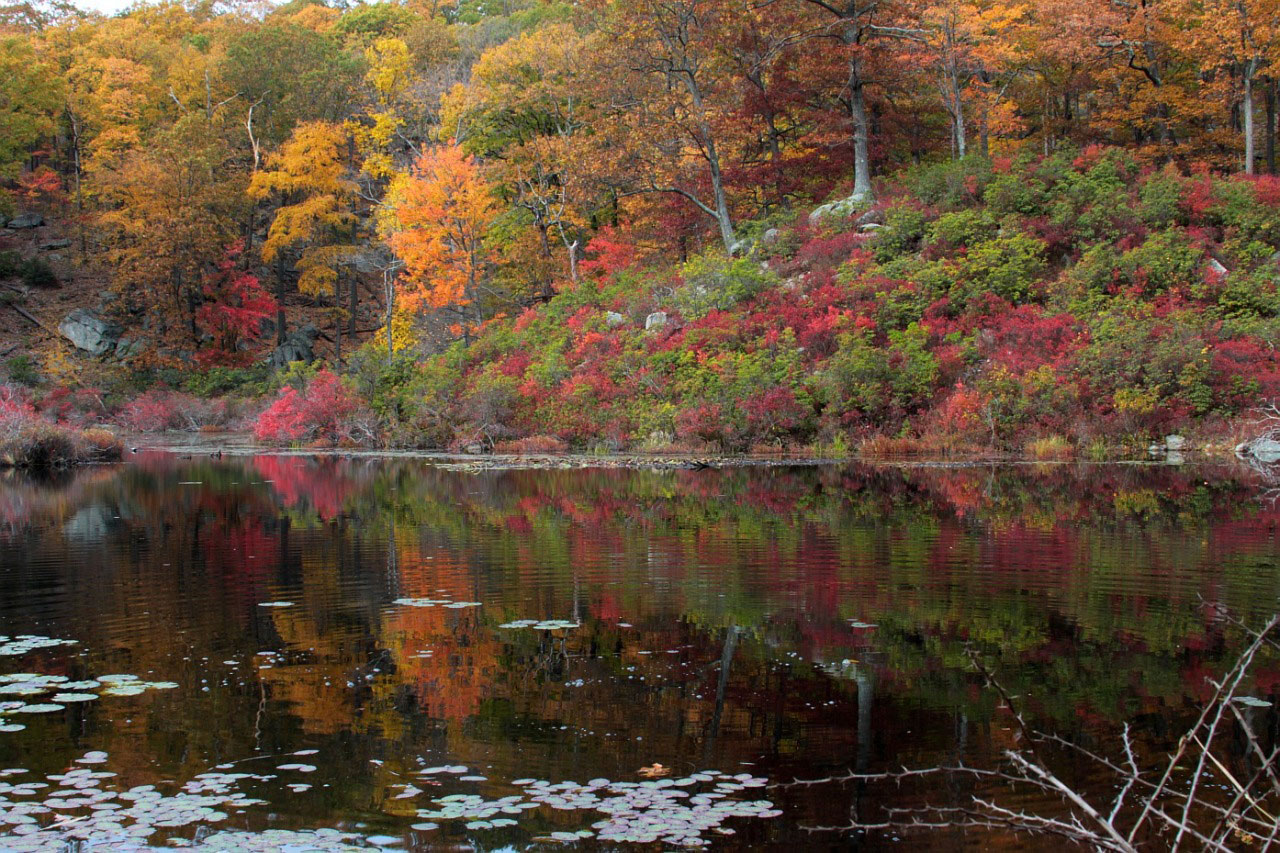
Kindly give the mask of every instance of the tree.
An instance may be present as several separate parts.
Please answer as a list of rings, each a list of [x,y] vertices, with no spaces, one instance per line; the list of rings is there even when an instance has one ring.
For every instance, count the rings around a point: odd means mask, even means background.
[[[498,206],[474,159],[453,142],[425,152],[395,191],[389,244],[405,264],[405,290],[400,296],[400,307],[409,310],[422,306],[453,311],[463,318],[464,337],[484,319],[479,293],[486,268],[485,237],[498,212]]]
[[[724,17],[733,13],[726,0],[640,0],[616,5],[605,29],[612,48],[600,52],[607,64],[597,70],[616,86],[611,143],[627,153],[625,169],[635,177],[626,192],[669,193],[682,196],[715,222],[726,252],[733,253],[737,240],[730,209],[725,173],[733,126],[734,97],[716,35],[725,28]]]
[[[277,310],[276,302],[261,286],[258,278],[240,267],[240,257],[244,249],[244,241],[236,241],[228,247],[222,259],[218,261],[214,270],[205,274],[203,285],[204,304],[197,310],[196,321],[203,333],[211,338],[213,344],[204,361],[218,363],[236,363],[244,360],[247,354],[242,351],[242,345],[257,341],[261,335],[261,322]]]
[[[341,126],[325,122],[308,122],[298,126],[285,144],[267,160],[266,167],[254,175],[247,191],[252,199],[261,201],[275,195],[280,203],[261,249],[263,261],[277,263],[277,300],[282,301],[284,294],[283,263],[286,252],[300,250],[295,266],[299,272],[298,287],[301,292],[316,296],[332,290],[335,294],[335,305],[341,305],[339,269],[353,249],[355,215],[350,208],[359,187],[348,177],[344,159],[348,142]],[[339,357],[341,352],[341,316],[335,319]],[[283,309],[277,314],[280,330],[284,325]]]
[[[831,19],[828,35],[842,45],[846,54],[847,70],[845,94],[853,127],[854,173],[854,186],[850,201],[857,203],[869,202],[873,197],[871,182],[870,155],[871,117],[867,109],[866,88],[869,83],[867,55],[872,46],[887,39],[920,38],[922,34],[919,28],[906,25],[901,19],[901,11],[891,0],[799,0],[826,12]]]
[[[1260,73],[1280,57],[1280,4],[1274,0],[1196,0],[1178,11],[1188,19],[1190,48],[1198,53],[1201,68],[1220,68],[1239,81],[1240,97],[1241,130],[1243,137],[1243,167],[1246,174],[1254,174],[1256,161],[1255,102],[1254,90]]]
[[[243,203],[243,183],[225,169],[232,154],[198,113],[180,118],[173,127],[150,136],[145,146],[125,153],[95,175],[95,191],[108,206],[98,217],[109,243],[107,255],[115,272],[117,286],[128,299],[158,314],[160,331],[179,332],[184,330],[191,344],[199,344],[202,337],[196,314],[204,298],[202,290],[203,275],[213,268],[222,255],[222,248],[231,242]]]
[[[486,52],[474,66],[469,84],[456,86],[445,99],[442,111],[443,126],[454,129],[465,151],[490,159],[488,171],[502,197],[532,221],[536,257],[517,252],[513,266],[532,273],[535,295],[545,299],[554,294],[553,242],[561,242],[568,255],[568,278],[575,280],[577,251],[590,200],[585,187],[586,165],[573,149],[595,109],[589,98],[589,58],[596,42],[568,25],[554,24],[526,34]]]
[[[54,128],[54,117],[60,104],[62,83],[49,65],[39,59],[28,40],[18,37],[0,38],[0,177],[12,177],[35,144],[50,136]]]

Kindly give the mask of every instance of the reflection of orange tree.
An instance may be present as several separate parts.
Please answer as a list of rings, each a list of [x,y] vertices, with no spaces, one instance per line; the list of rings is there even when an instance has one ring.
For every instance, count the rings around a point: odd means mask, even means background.
[[[358,628],[321,630],[308,607],[275,608],[272,617],[276,629],[288,647],[309,652],[302,660],[291,660],[288,664],[259,670],[259,677],[273,699],[287,703],[292,714],[300,720],[303,730],[310,734],[333,734],[350,728],[355,716],[350,689],[346,686],[351,675],[366,663],[365,645],[362,641],[363,630]]]
[[[389,653],[399,674],[397,681],[411,685],[419,705],[432,717],[457,722],[474,713],[489,693],[496,674],[501,647],[491,628],[481,629],[477,608],[452,609],[437,605],[430,607],[398,606],[385,614],[378,633],[380,646]],[[475,575],[473,569],[442,548],[427,552],[413,546],[401,546],[399,553],[401,597],[459,601],[476,601]]]

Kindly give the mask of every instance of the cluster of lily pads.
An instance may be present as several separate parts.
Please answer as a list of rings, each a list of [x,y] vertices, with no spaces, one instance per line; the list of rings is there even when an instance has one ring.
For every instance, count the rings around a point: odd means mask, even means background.
[[[135,675],[123,674],[108,675],[81,681],[72,681],[65,676],[28,673],[0,674],[0,732],[16,732],[25,728],[24,724],[12,721],[14,715],[53,713],[64,710],[67,705],[97,700],[101,696],[135,696],[150,690],[172,689],[179,686],[173,682],[145,682]],[[40,697],[40,701],[29,702],[15,697]]]
[[[393,601],[394,604],[405,606],[422,608],[438,606],[453,609],[460,609],[481,606],[481,602],[454,601],[450,599],[412,598],[398,598]]]
[[[122,790],[106,782],[117,774],[78,767],[47,776],[44,781],[6,781],[29,773],[17,767],[0,774],[0,827],[4,850],[25,853],[32,851],[62,851],[79,844],[117,851],[149,849],[148,838],[166,830],[227,820],[229,811],[263,803],[224,785],[203,794],[184,790],[168,797],[149,784]],[[75,763],[92,765],[106,762],[107,754],[100,752],[89,752]]]
[[[525,619],[508,622],[497,626],[504,629],[513,629],[532,628],[536,630],[548,630],[571,629],[580,627],[580,623],[575,621],[561,620],[539,620]]]
[[[0,635],[0,656],[13,656],[26,654],[36,650],[67,645],[75,645],[79,641],[73,640],[51,638],[37,635],[20,635],[13,637]]]
[[[427,822],[414,824],[413,829],[427,830],[439,827],[434,821],[465,820],[467,829],[477,830],[515,826],[519,814],[546,806],[559,811],[587,810],[604,813],[608,817],[593,824],[591,830],[553,833],[548,837],[555,841],[570,842],[593,837],[605,842],[662,843],[685,847],[706,846],[705,832],[731,835],[735,831],[722,825],[730,818],[773,818],[783,813],[767,800],[740,800],[734,797],[744,790],[765,787],[767,780],[744,773],[733,776],[716,771],[702,771],[683,778],[620,783],[601,778],[582,784],[570,781],[558,783],[531,779],[514,780],[513,784],[524,788],[524,794],[488,800],[479,795],[455,794],[432,800],[439,808],[418,810],[417,817]],[[699,786],[714,783],[711,790],[699,790]]]

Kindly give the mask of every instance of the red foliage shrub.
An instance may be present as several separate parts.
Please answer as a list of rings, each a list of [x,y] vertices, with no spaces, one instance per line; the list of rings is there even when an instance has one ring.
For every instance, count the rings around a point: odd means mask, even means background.
[[[255,438],[260,441],[277,442],[296,442],[320,439],[332,442],[355,439],[371,440],[373,429],[359,416],[361,407],[355,395],[330,370],[321,370],[301,392],[292,387],[286,387],[272,404],[259,417],[254,429]]]
[[[639,258],[636,246],[627,240],[613,227],[605,227],[587,244],[586,251],[589,257],[581,262],[580,267],[584,272],[593,273],[601,277],[607,277],[634,266]]]
[[[244,248],[243,241],[239,240],[227,248],[223,258],[217,265],[216,272],[206,276],[203,286],[204,303],[196,312],[196,321],[201,330],[212,337],[213,346],[200,352],[197,357],[202,364],[222,364],[243,363],[250,359],[250,354],[241,350],[241,343],[256,341],[260,337],[261,321],[276,311],[276,301],[264,289],[256,276],[237,267],[238,259]]]
[[[164,431],[177,428],[180,424],[179,418],[173,394],[167,391],[154,389],[143,394],[126,404],[115,418],[120,424],[133,431],[147,433]]]

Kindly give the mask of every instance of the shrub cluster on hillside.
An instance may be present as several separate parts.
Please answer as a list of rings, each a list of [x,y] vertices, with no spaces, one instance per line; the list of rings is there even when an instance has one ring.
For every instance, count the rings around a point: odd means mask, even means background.
[[[872,436],[928,439],[933,447],[1024,447],[1032,438],[1065,438],[1078,447],[1156,436],[1171,430],[1229,419],[1280,393],[1280,370],[1274,349],[1280,310],[1280,179],[1141,168],[1123,149],[1093,149],[1014,161],[974,159],[918,170],[872,210],[820,222],[758,223],[749,257],[702,254],[675,268],[639,268],[610,242],[598,241],[594,276],[542,305],[488,324],[477,340],[416,364],[406,355],[389,362],[372,343],[353,362],[351,385],[381,418],[385,439],[398,444],[445,446],[550,435],[574,446],[646,447],[707,445],[730,450],[818,443],[838,447]]]

